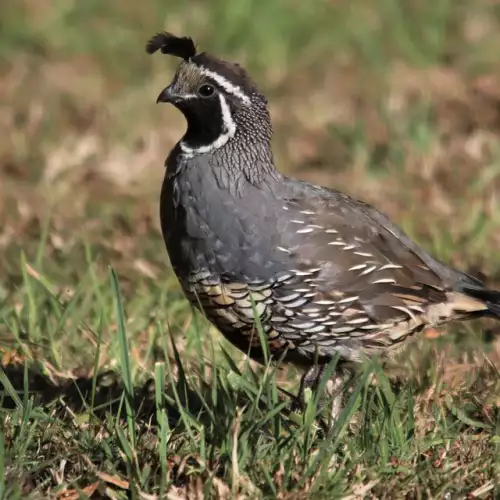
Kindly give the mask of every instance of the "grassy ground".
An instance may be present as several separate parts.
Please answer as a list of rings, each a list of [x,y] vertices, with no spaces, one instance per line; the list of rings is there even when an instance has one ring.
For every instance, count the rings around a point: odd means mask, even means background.
[[[158,225],[157,207],[164,157],[183,131],[184,122],[175,110],[153,104],[158,93],[169,81],[176,62],[144,54],[144,42],[161,28],[193,36],[200,46],[244,62],[270,98],[275,126],[275,150],[280,169],[298,177],[340,188],[379,207],[438,257],[464,269],[485,275],[490,285],[500,287],[500,62],[500,8],[491,0],[328,1],[206,2],[108,0],[23,2],[4,0],[0,20],[0,291],[1,416],[0,451],[0,498],[89,498],[223,498],[500,498],[500,346],[498,325],[482,322],[429,332],[383,372],[369,366],[356,383],[340,421],[326,436],[316,429],[314,399],[304,413],[291,413],[276,387],[296,390],[299,375],[291,367],[258,367],[246,360],[188,307],[169,268]],[[377,384],[369,384],[368,369],[375,370]]]

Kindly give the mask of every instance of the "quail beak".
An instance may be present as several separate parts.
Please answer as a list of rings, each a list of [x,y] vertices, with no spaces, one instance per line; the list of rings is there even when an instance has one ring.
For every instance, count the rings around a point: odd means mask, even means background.
[[[159,95],[156,101],[156,103],[169,103],[174,104],[178,103],[181,99],[178,95],[173,94],[171,89],[170,86],[164,89]]]

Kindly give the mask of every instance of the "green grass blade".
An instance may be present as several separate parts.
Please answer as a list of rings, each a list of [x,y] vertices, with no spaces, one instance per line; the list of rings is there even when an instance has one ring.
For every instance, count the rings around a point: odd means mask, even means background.
[[[123,379],[125,391],[125,401],[126,413],[129,435],[133,448],[136,443],[135,420],[135,415],[133,407],[134,393],[132,378],[132,373],[130,359],[130,353],[126,328],[125,318],[118,278],[116,272],[110,268],[110,276],[112,292],[115,302],[115,312],[117,324],[117,332],[119,348],[119,354],[121,374]]]

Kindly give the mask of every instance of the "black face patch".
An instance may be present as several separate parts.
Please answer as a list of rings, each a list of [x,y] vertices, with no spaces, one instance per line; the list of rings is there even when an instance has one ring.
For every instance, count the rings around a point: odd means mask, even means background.
[[[195,100],[187,100],[177,105],[187,119],[188,127],[182,143],[192,149],[196,149],[199,147],[214,143],[225,131],[219,96],[216,96],[209,99],[200,98]]]
[[[169,87],[169,92],[176,97],[174,104],[184,115],[189,125],[181,144],[187,152],[201,148],[206,148],[213,144],[216,148],[222,146],[234,133],[237,117],[241,109],[250,107],[250,96],[246,95],[243,89],[220,75],[193,62],[189,61],[180,64],[172,83]]]

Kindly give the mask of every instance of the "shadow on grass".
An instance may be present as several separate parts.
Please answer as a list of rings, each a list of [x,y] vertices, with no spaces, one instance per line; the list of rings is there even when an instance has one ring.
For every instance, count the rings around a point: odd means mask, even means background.
[[[99,419],[104,420],[107,414],[122,416],[125,422],[125,413],[122,407],[126,390],[120,374],[111,370],[98,374],[96,378],[88,377],[56,380],[42,373],[35,367],[26,367],[21,364],[3,366],[3,372],[13,388],[9,392],[5,386],[0,397],[0,408],[7,410],[16,409],[16,401],[10,393],[14,390],[22,401],[27,387],[28,399],[32,399],[35,405],[40,407],[55,406],[57,417],[64,418],[65,413],[78,415],[90,412]],[[234,418],[234,408],[255,405],[256,400],[261,411],[265,411],[270,403],[264,395],[256,399],[244,390],[235,390],[233,394],[229,394],[227,388],[219,384],[214,388],[219,395],[213,395],[212,388],[207,385],[201,391],[195,389],[192,381],[181,378],[173,384],[167,380],[163,389],[165,397],[162,404],[172,428],[177,426],[181,421],[180,406],[192,416],[196,416],[199,423],[210,425],[205,420],[207,406],[221,418]],[[135,386],[131,406],[138,425],[158,425],[157,417],[158,405],[155,392],[155,379],[151,378]],[[293,394],[278,388],[280,392],[280,401],[283,405],[283,414],[287,415],[290,411],[286,406],[298,407],[298,401]]]
[[[85,377],[55,381],[48,376],[41,373],[35,368],[27,368],[22,365],[8,365],[3,368],[5,374],[15,391],[22,397],[27,386],[28,394],[36,401],[37,405],[47,405],[59,400],[62,406],[76,413],[86,412],[91,405],[97,414],[109,411],[117,413],[124,389],[123,383],[118,374],[112,371],[107,371],[97,376],[95,380],[95,391],[93,378]],[[151,399],[154,406],[154,386],[151,394],[150,389],[150,381],[137,389],[134,404],[135,409],[145,412],[149,404],[144,404]],[[1,406],[5,409],[14,409],[16,405],[15,400],[5,391]]]

